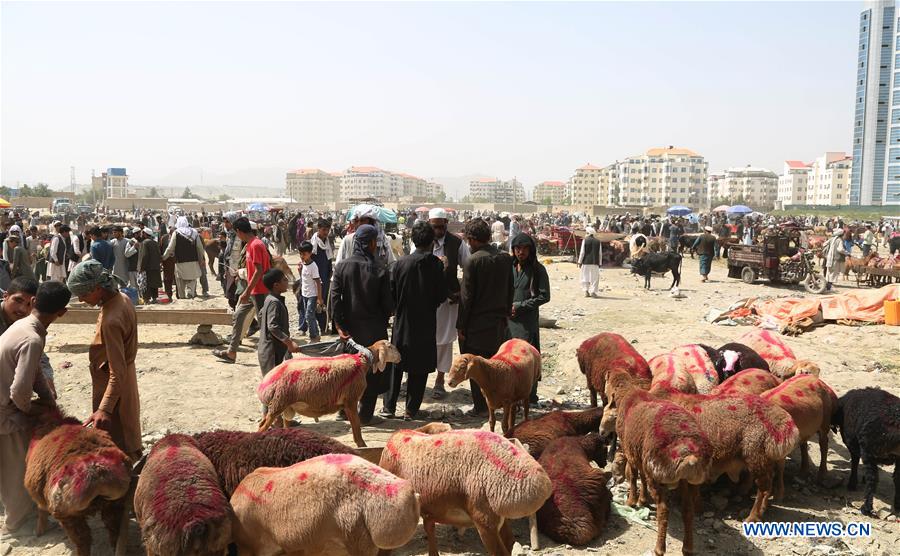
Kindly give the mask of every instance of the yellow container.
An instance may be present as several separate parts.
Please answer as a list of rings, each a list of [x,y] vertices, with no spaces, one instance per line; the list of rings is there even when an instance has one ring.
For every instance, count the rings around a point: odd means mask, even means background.
[[[900,300],[887,300],[884,302],[885,324],[887,325],[900,326]]]

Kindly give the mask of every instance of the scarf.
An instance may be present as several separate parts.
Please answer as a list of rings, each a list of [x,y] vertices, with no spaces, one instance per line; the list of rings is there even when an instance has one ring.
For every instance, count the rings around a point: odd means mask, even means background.
[[[313,252],[315,255],[320,250],[324,250],[326,254],[327,260],[333,260],[333,252],[332,248],[331,243],[328,239],[322,240],[317,232],[312,236]]]
[[[182,216],[177,219],[176,226],[176,230],[178,234],[193,242],[198,238],[199,234],[195,229],[191,227],[186,217]]]
[[[90,293],[98,286],[113,292],[118,291],[120,286],[124,286],[125,282],[111,273],[110,271],[105,269],[99,261],[91,259],[82,262],[75,266],[70,275],[66,284],[74,297],[79,297]]]

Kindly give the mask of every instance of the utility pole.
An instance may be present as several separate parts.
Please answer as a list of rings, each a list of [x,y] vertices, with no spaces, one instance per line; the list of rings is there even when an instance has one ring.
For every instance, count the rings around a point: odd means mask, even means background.
[[[72,194],[75,195],[76,191],[76,185],[75,168],[74,166],[70,166],[70,183],[72,190]]]

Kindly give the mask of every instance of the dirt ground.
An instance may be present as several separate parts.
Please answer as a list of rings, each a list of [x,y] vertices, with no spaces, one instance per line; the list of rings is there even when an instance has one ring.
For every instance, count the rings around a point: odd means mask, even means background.
[[[544,378],[538,391],[546,407],[586,408],[588,396],[573,353],[582,340],[603,330],[623,334],[647,358],[681,344],[697,342],[720,346],[745,332],[749,328],[712,325],[702,319],[711,308],[723,309],[736,300],[750,296],[803,296],[801,288],[773,287],[765,283],[750,285],[727,278],[724,262],[715,262],[711,283],[700,283],[696,259],[684,261],[683,299],[671,299],[667,290],[671,278],[653,278],[653,290],[648,292],[624,269],[605,269],[600,279],[604,289],[599,299],[585,299],[580,289],[576,265],[558,259],[548,266],[553,300],[542,308],[542,316],[558,319],[559,328],[542,330]],[[748,539],[741,536],[740,523],[752,506],[751,496],[737,496],[723,483],[703,488],[704,512],[696,524],[696,550],[700,553],[741,554],[896,554],[900,545],[900,523],[889,507],[893,492],[890,470],[880,469],[875,505],[877,520],[860,516],[861,491],[848,492],[844,486],[849,472],[848,452],[834,434],[828,449],[828,486],[818,486],[798,474],[799,450],[787,460],[785,500],[772,504],[765,518],[770,521],[862,521],[873,524],[869,539]],[[220,364],[210,354],[210,348],[186,344],[195,329],[191,326],[142,325],[137,363],[144,437],[148,445],[168,432],[194,432],[219,428],[253,430],[260,413],[254,389],[260,377],[255,354],[255,339],[246,340],[235,365]],[[839,395],[852,388],[875,385],[900,395],[900,327],[827,325],[786,341],[802,357],[820,362],[823,377]],[[51,327],[47,343],[62,407],[81,418],[89,416],[90,398],[87,346],[93,334],[94,325],[60,325]],[[651,512],[644,525],[614,514],[604,534],[584,549],[561,546],[542,536],[542,554],[643,554],[654,549],[656,519]],[[440,403],[433,403],[429,388],[420,421],[407,424],[397,420],[362,429],[369,446],[380,446],[395,429],[432,420],[444,420],[459,428],[481,427],[482,422],[460,416],[472,404],[468,390],[459,387]],[[58,528],[40,538],[33,537],[30,523],[25,532],[5,542],[0,554],[56,556],[71,553],[63,533]],[[444,554],[478,554],[484,551],[474,528],[459,535],[453,528],[438,526],[439,548]],[[319,424],[305,418],[302,425],[352,444],[349,424],[325,417]],[[680,553],[682,533],[680,513],[675,509],[670,516],[668,551]],[[179,301],[168,308],[227,307],[225,300],[219,295],[208,300]],[[395,553],[403,555],[428,553],[422,527],[410,543]],[[112,554],[98,520],[93,523],[95,554]],[[128,553],[142,554],[138,526],[132,521]],[[521,545],[528,545],[527,523],[521,519],[513,527]],[[813,445],[810,450],[814,466],[818,464],[819,449]],[[620,486],[613,489],[620,503],[624,498]],[[223,337],[231,327],[214,327]],[[292,322],[296,322],[296,307],[290,307]],[[837,291],[854,286],[841,283]],[[222,293],[216,284],[212,293]]]

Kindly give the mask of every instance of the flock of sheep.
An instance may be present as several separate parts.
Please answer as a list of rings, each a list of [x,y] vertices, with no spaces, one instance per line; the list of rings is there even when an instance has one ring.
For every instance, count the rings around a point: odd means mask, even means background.
[[[583,546],[602,534],[611,510],[610,476],[629,481],[628,506],[655,504],[658,524],[657,555],[665,552],[670,491],[678,492],[684,521],[684,553],[693,552],[693,517],[699,502],[699,488],[726,474],[736,483],[744,474],[758,489],[747,520],[762,520],[772,494],[777,501],[783,493],[784,460],[799,444],[803,472],[810,466],[806,441],[817,434],[821,451],[818,480],[825,476],[829,428],[838,429],[851,455],[850,489],[856,488],[858,461],[862,457],[866,487],[862,513],[871,513],[880,464],[894,464],[895,511],[900,505],[900,398],[874,388],[853,390],[838,399],[813,362],[798,360],[780,339],[767,331],[753,331],[718,349],[698,344],[680,347],[646,361],[621,335],[603,332],[583,342],[575,353],[591,394],[592,409],[553,412],[528,420],[528,396],[541,368],[540,354],[524,341],[510,340],[490,359],[468,355],[456,357],[448,377],[451,386],[473,377],[481,385],[490,410],[490,430],[455,430],[442,422],[393,433],[382,450],[365,449],[355,408],[365,388],[366,374],[400,358],[387,342],[379,342],[355,355],[291,360],[267,373],[256,391],[267,412],[258,432],[216,431],[163,437],[136,466],[99,430],[84,427],[54,409],[41,414],[27,458],[26,486],[41,511],[38,530],[44,529],[48,513],[60,522],[79,556],[90,554],[91,540],[86,517],[99,511],[118,554],[124,553],[124,534],[132,505],[147,555],[222,555],[233,542],[240,554],[316,554],[338,550],[351,554],[382,554],[409,543],[422,520],[431,556],[438,553],[435,524],[476,528],[487,554],[509,555],[514,542],[509,520],[530,517],[532,547],[537,547],[538,530],[558,542]],[[309,430],[279,426],[295,413],[318,417],[342,409],[347,413],[358,449]],[[493,432],[496,409],[503,409],[502,435]],[[518,408],[524,409],[525,420],[515,425]],[[602,470],[612,457],[612,473]]]

